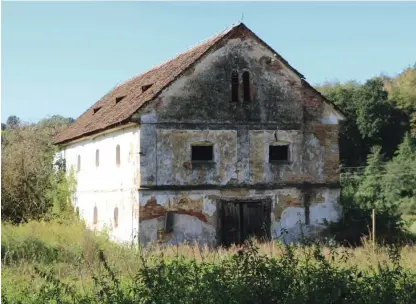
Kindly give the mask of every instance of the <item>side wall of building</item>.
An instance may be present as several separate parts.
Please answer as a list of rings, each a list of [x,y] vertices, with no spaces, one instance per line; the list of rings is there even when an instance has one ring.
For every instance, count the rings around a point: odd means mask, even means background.
[[[119,242],[131,241],[134,235],[138,233],[138,221],[137,217],[138,199],[138,188],[140,184],[140,128],[136,126],[117,130],[70,144],[61,151],[62,155],[66,160],[67,171],[73,170],[77,181],[77,186],[72,203],[79,212],[80,216],[86,223],[89,228],[99,230],[108,229],[111,238]],[[116,154],[119,145],[119,162]]]

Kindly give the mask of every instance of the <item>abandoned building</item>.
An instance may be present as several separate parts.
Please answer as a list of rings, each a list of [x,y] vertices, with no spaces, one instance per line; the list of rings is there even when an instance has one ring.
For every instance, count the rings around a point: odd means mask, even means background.
[[[107,229],[115,241],[139,241],[142,245],[159,240],[168,243],[191,241],[208,244],[223,244],[240,243],[252,235],[261,239],[283,238],[287,241],[294,241],[303,233],[310,235],[320,231],[326,222],[335,221],[340,217],[339,197],[340,193],[338,137],[339,122],[344,119],[342,113],[306,82],[302,75],[247,27],[241,23],[228,29],[166,62],[116,87],[86,111],[69,127],[56,137],[55,142],[60,148],[60,156],[65,159],[67,171],[73,171],[77,180],[77,188],[72,203],[89,227],[100,230]]]

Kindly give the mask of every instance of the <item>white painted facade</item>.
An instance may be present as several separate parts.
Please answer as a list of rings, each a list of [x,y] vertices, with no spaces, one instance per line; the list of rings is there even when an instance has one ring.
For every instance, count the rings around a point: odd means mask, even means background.
[[[73,168],[77,182],[76,191],[72,201],[74,208],[78,208],[80,216],[89,228],[108,231],[111,238],[116,241],[123,242],[131,241],[138,232],[138,218],[134,215],[138,202],[138,188],[140,184],[140,130],[138,126],[130,126],[107,133],[103,133],[75,142],[63,147],[61,153],[66,160],[66,167],[68,172]],[[120,164],[117,166],[116,155],[117,144],[120,146]],[[94,224],[94,207],[97,207],[97,220]],[[118,225],[115,221],[115,208],[118,208]],[[96,160],[96,150],[98,150],[98,164]],[[80,157],[80,167],[78,171],[78,157]]]

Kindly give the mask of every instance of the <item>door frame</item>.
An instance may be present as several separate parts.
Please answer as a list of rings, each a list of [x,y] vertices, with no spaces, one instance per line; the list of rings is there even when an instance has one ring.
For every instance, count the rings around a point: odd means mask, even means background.
[[[223,243],[223,230],[222,223],[223,205],[229,203],[238,203],[236,204],[253,203],[266,204],[269,206],[270,214],[266,219],[268,228],[266,231],[266,239],[271,240],[271,213],[273,212],[272,207],[272,198],[269,196],[259,196],[243,197],[239,196],[237,197],[220,197],[217,201],[217,219],[216,217],[217,227],[216,231],[217,239],[217,245],[221,246]]]

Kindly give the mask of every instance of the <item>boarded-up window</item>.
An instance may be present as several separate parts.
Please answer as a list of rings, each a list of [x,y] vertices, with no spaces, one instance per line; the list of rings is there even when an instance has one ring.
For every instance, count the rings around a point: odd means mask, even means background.
[[[93,216],[93,223],[94,225],[97,224],[98,220],[98,210],[96,206],[94,207]]]
[[[77,160],[77,172],[80,172],[81,168],[81,157],[82,156],[78,155]]]
[[[117,206],[115,209],[114,207],[114,227],[117,228],[118,226],[118,216],[119,210]]]
[[[269,162],[280,161],[288,161],[289,159],[289,145],[270,145],[269,148]]]
[[[231,100],[233,102],[238,102],[239,100],[239,76],[237,71],[233,71],[231,75],[231,89],[232,93]]]
[[[116,148],[116,164],[118,168],[120,165],[120,145],[117,145]]]
[[[250,75],[248,71],[245,71],[243,74],[243,79],[244,101],[249,101],[251,100],[250,83]]]
[[[99,165],[99,151],[97,148],[96,153],[96,167],[100,166]]]

